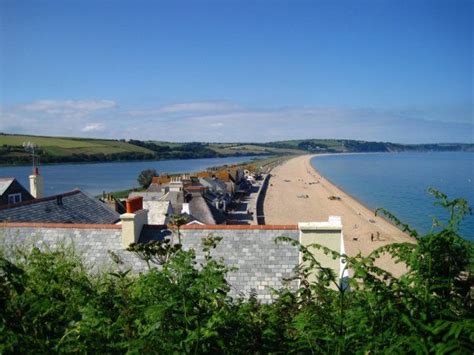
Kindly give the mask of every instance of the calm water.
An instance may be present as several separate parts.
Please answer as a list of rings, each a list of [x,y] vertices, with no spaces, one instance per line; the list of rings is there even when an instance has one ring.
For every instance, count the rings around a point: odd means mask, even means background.
[[[469,201],[470,206],[474,208],[474,153],[452,152],[444,153],[387,153],[322,156],[313,158],[312,163],[322,174],[345,191],[358,199],[371,208],[384,207],[394,213],[398,218],[414,227],[420,232],[427,232],[431,229],[432,216],[442,217],[446,215],[442,208],[433,206],[434,199],[427,191],[428,187],[433,187],[453,198],[461,197]],[[474,241],[474,216],[468,216],[462,225],[461,231],[463,236]]]
[[[159,174],[168,173],[193,172],[204,170],[209,167],[245,162],[257,157],[248,156],[246,157],[237,157],[179,160],[109,163],[83,164],[46,165],[40,167],[40,172],[44,176],[45,184],[45,195],[51,195],[68,191],[76,188],[93,195],[101,194],[104,190],[108,192],[122,190],[138,186],[137,179],[140,172],[145,169],[152,168],[156,169]],[[15,177],[29,190],[29,182],[28,177],[31,173],[31,167],[25,166],[19,167],[0,167],[0,177]]]

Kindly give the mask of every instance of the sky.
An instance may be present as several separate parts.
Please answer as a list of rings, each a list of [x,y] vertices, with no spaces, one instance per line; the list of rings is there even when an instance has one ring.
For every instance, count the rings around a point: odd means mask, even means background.
[[[0,0],[0,132],[48,135],[179,141],[240,142],[262,142],[291,139],[322,138],[338,138],[407,143],[455,142],[473,142],[474,131],[473,98],[473,2],[469,0],[347,0],[308,1],[292,0],[217,1],[71,0]]]

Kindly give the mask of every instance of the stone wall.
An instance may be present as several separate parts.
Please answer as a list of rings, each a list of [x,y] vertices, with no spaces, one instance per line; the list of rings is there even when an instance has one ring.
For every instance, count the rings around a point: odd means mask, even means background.
[[[236,271],[229,273],[227,279],[231,287],[231,295],[248,297],[251,293],[255,293],[259,299],[266,302],[271,300],[271,288],[280,288],[287,283],[284,279],[293,275],[293,270],[298,264],[299,254],[296,248],[285,243],[275,243],[275,238],[279,236],[286,236],[298,240],[299,232],[296,226],[188,226],[182,228],[181,237],[184,250],[195,249],[198,263],[204,261],[204,253],[202,249],[202,239],[211,234],[222,237],[222,241],[218,245],[211,253],[213,257],[222,258],[227,265],[238,267]],[[88,226],[72,225],[50,226],[46,225],[31,227],[8,225],[0,226],[0,247],[8,253],[16,247],[24,247],[29,248],[34,245],[43,248],[52,248],[62,245],[68,245],[84,256],[86,263],[96,270],[116,267],[110,255],[110,251],[122,260],[121,269],[131,268],[137,272],[146,270],[146,264],[131,253],[126,251],[122,248],[122,233],[121,226]],[[163,235],[163,229],[157,228],[153,230],[157,239]],[[287,284],[294,289],[297,285],[296,280]]]
[[[75,226],[59,227],[0,227],[0,248],[9,256],[11,256],[15,248],[30,248],[34,246],[38,247],[43,250],[52,249],[63,246],[73,248],[73,250],[83,257],[86,264],[94,270],[106,270],[116,268],[117,266],[112,259],[111,252],[118,256],[124,264],[118,264],[122,268],[132,268],[137,271],[142,271],[146,270],[146,264],[129,252],[125,251],[122,247],[122,231],[120,226],[113,228],[97,227],[79,228]]]
[[[228,226],[224,229],[203,229],[197,226],[192,229],[182,231],[182,244],[185,249],[193,248],[198,251],[197,256],[198,261],[204,261],[201,241],[210,234],[221,237],[221,241],[211,255],[218,258],[222,257],[226,265],[238,267],[237,271],[228,274],[228,281],[232,288],[232,294],[248,297],[251,293],[255,293],[258,299],[271,300],[271,288],[280,288],[285,285],[295,289],[297,285],[296,281],[286,282],[285,279],[294,275],[294,269],[299,263],[299,253],[297,248],[285,243],[275,243],[275,239],[280,236],[286,236],[298,241],[299,233],[298,229],[258,229],[254,228],[240,229],[235,229],[236,226]]]

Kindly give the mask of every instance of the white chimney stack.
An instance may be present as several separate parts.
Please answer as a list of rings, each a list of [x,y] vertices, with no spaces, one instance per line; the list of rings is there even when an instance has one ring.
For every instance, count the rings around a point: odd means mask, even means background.
[[[37,199],[44,197],[44,181],[43,176],[39,175],[39,170],[36,166],[33,171],[33,174],[29,176],[30,186],[30,192],[33,197]]]
[[[140,235],[144,225],[148,224],[148,210],[143,209],[143,197],[136,197],[126,200],[126,213],[121,215],[122,229],[122,244],[123,248],[127,248],[130,244],[138,242]]]
[[[184,214],[186,214],[191,215],[190,211],[190,207],[189,203],[184,203],[183,202],[182,207],[181,213]]]

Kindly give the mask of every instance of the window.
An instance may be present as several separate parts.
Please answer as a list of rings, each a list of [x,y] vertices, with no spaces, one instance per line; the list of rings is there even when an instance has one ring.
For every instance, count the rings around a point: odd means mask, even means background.
[[[22,201],[22,197],[21,193],[15,193],[13,194],[9,194],[8,197],[8,204],[13,204],[18,203]]]

